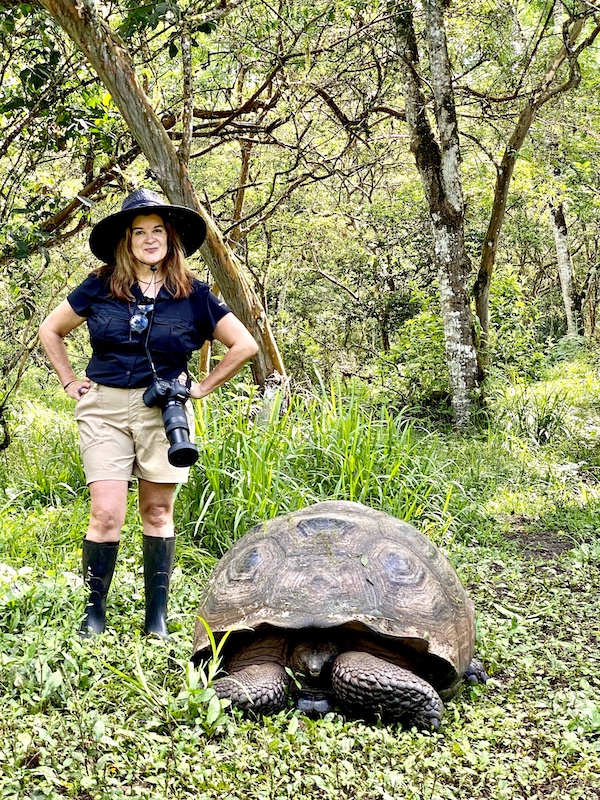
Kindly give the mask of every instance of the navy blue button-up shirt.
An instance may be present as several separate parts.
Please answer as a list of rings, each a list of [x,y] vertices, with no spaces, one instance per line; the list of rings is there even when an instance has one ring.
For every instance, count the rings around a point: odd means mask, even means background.
[[[92,356],[86,370],[87,377],[102,385],[123,388],[139,388],[149,386],[153,380],[152,370],[145,349],[146,341],[159,378],[169,380],[176,378],[183,371],[187,372],[189,357],[208,340],[212,339],[216,323],[231,310],[210,291],[208,284],[194,278],[192,294],[188,298],[174,299],[163,286],[148,314],[149,326],[139,333],[131,329],[130,320],[141,306],[151,304],[150,300],[144,300],[137,284],[132,289],[136,301],[129,302],[109,297],[109,289],[105,282],[93,273],[68,295],[68,301],[76,314],[86,318],[92,349]]]

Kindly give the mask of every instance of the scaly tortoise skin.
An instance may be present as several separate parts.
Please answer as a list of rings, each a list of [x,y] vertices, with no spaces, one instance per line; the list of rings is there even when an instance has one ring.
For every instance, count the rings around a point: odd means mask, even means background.
[[[196,624],[192,658],[196,664],[210,657],[210,640],[200,617],[206,621],[218,641],[230,629],[222,654],[228,675],[213,683],[219,698],[230,698],[233,706],[268,714],[284,709],[291,691],[297,707],[310,714],[323,714],[336,705],[350,715],[430,729],[438,729],[446,699],[456,693],[465,675],[471,680],[486,679],[481,665],[473,659],[475,635],[474,608],[450,562],[429,539],[407,523],[366,506],[346,501],[327,501],[270,520],[248,531],[217,564],[202,595]]]

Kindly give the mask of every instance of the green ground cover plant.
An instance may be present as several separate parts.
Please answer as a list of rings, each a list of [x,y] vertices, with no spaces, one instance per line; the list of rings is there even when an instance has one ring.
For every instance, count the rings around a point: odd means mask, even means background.
[[[600,514],[600,381],[593,353],[548,359],[540,382],[496,388],[483,423],[464,436],[374,404],[362,388],[338,384],[296,393],[265,419],[251,390],[239,384],[199,405],[197,429],[200,458],[192,481],[178,493],[178,551],[170,608],[173,637],[169,643],[144,638],[140,531],[133,492],[121,553],[108,604],[108,633],[84,642],[76,635],[85,595],[79,573],[81,539],[86,525],[87,501],[69,408],[60,396],[41,397],[32,383],[24,398],[15,440],[0,461],[0,798],[106,800],[134,797],[206,800],[256,800],[364,798],[535,800],[600,798],[600,540],[597,533]],[[491,676],[487,686],[469,686],[448,703],[442,727],[435,735],[345,719],[335,713],[313,721],[291,710],[262,720],[245,719],[223,707],[209,686],[218,664],[209,662],[196,671],[189,662],[197,601],[212,564],[244,531],[261,520],[321,499],[354,499],[408,519],[438,543],[453,562],[477,607],[478,650]]]

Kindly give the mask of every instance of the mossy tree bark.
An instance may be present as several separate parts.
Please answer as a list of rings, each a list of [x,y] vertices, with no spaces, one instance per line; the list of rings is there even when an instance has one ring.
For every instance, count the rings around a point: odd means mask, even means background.
[[[555,205],[550,203],[550,214],[555,244],[560,282],[567,325],[567,334],[572,337],[579,333],[577,302],[572,258],[569,244],[568,229],[564,209],[564,202]]]
[[[460,149],[442,6],[440,0],[428,0],[425,4],[428,54],[431,72],[430,79],[434,95],[437,141],[428,118],[422,78],[418,69],[419,55],[413,20],[413,7],[409,1],[397,6],[395,20],[400,52],[400,62],[406,107],[406,119],[410,134],[410,146],[415,158],[429,208],[445,335],[445,342],[453,407],[458,427],[464,427],[469,420],[480,376],[468,287],[469,262],[464,243],[464,204],[462,190]]]

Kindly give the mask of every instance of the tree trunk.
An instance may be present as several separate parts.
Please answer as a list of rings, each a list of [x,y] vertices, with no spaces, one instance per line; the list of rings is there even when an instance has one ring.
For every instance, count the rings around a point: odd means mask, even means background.
[[[200,203],[188,174],[186,165],[179,159],[171,140],[157,116],[139,82],[130,56],[123,41],[100,17],[93,0],[39,0],[50,15],[70,37],[86,57],[108,90],[148,161],[151,169],[170,202],[192,208],[202,215],[207,225],[207,234],[201,253],[220,288],[227,303],[255,337],[259,345],[259,352],[253,361],[254,379],[263,387],[268,377],[276,373],[284,375],[285,371],[282,360],[260,300],[241,270],[234,255],[224,240],[214,221]]]
[[[572,260],[569,246],[567,225],[564,213],[564,206],[562,202],[555,206],[550,203],[551,220],[557,256],[558,269],[567,324],[567,335],[575,336],[579,333],[576,306],[577,301],[576,296]]]
[[[464,205],[462,192],[461,163],[451,72],[448,56],[443,14],[440,0],[428,0],[425,4],[428,52],[435,103],[435,113],[440,145],[436,142],[427,116],[426,105],[417,66],[419,56],[413,24],[413,8],[409,2],[400,7],[395,20],[399,43],[400,61],[406,108],[406,117],[411,139],[410,147],[415,157],[429,208],[439,286],[452,400],[457,426],[463,428],[468,422],[480,376],[475,343],[473,321],[467,287],[469,263],[464,244]]]
[[[600,303],[600,271],[596,263],[590,269],[583,294],[582,305],[582,310],[583,332],[585,337],[595,341],[600,341],[600,326],[597,314]]]
[[[568,40],[568,45],[561,48],[547,69],[543,78],[537,87],[530,95],[518,118],[517,122],[504,152],[501,163],[497,170],[492,209],[487,230],[483,240],[482,250],[478,274],[474,287],[476,313],[480,323],[481,336],[480,341],[480,356],[487,353],[489,334],[489,300],[491,280],[498,248],[499,238],[505,215],[507,198],[518,155],[538,111],[542,106],[554,97],[578,85],[580,78],[577,57],[582,49],[591,45],[600,31],[600,27],[596,25],[589,37],[576,48],[575,47],[587,18],[595,11],[589,4],[582,2],[579,7],[579,12],[572,17]],[[558,73],[565,61],[569,62],[570,71],[567,79],[561,83],[556,83]],[[551,22],[553,14],[548,17],[547,24]]]

